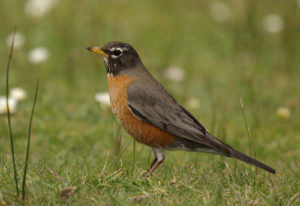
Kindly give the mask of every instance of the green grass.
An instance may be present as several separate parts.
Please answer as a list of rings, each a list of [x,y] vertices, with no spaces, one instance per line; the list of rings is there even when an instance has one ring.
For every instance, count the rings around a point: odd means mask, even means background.
[[[117,1],[61,1],[46,15],[38,20],[24,15],[24,2],[16,0],[0,1],[0,63],[0,95],[5,93],[5,68],[9,50],[4,43],[16,24],[17,30],[24,34],[26,39],[23,48],[14,51],[10,77],[11,87],[20,86],[28,91],[29,97],[19,105],[17,113],[12,116],[16,158],[18,174],[22,174],[26,148],[28,120],[31,110],[34,93],[32,86],[40,78],[40,89],[32,131],[30,158],[27,176],[27,205],[180,205],[274,205],[299,204],[300,178],[300,124],[299,99],[300,77],[300,7],[297,1],[255,1],[248,2],[224,1],[231,10],[231,17],[227,22],[217,23],[209,16],[209,9],[212,1]],[[93,97],[96,92],[107,90],[106,75],[101,58],[85,50],[86,46],[100,46],[113,39],[130,43],[137,49],[145,65],[158,80],[185,106],[191,97],[199,98],[200,109],[188,108],[212,133],[241,151],[254,156],[253,148],[258,159],[277,169],[277,175],[272,175],[235,160],[202,153],[166,152],[166,160],[150,178],[139,176],[152,162],[151,149],[141,144],[136,143],[135,162],[133,166],[133,139],[123,131],[121,145],[118,154],[118,125],[110,111],[103,110]],[[21,204],[16,198],[6,117],[0,115],[0,204]],[[269,13],[277,13],[283,18],[285,27],[280,34],[269,34],[261,28],[262,18]],[[33,66],[27,59],[28,52],[36,46],[46,46],[50,52],[49,60]],[[171,65],[183,67],[187,76],[181,84],[166,80],[162,75],[164,68]],[[291,117],[284,120],[276,117],[276,109],[281,106],[291,106]],[[240,98],[243,99],[248,125],[251,130],[251,147],[245,125],[244,115],[240,105]]]

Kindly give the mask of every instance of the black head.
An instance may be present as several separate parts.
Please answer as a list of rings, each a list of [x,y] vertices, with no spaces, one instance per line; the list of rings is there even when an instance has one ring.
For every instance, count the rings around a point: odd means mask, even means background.
[[[116,75],[120,74],[123,71],[128,70],[134,68],[138,65],[142,63],[137,53],[133,47],[128,44],[120,42],[109,42],[100,48],[98,47],[89,47],[87,48],[88,50],[101,55],[104,57],[104,61],[107,72]]]

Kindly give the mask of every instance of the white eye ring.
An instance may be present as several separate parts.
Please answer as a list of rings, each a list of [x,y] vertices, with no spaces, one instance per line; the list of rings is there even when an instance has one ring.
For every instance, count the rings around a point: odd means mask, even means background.
[[[122,55],[123,53],[123,49],[121,48],[117,48],[113,47],[111,50],[112,54],[111,56],[112,58],[116,58]]]
[[[128,51],[129,50],[125,47],[122,48],[118,47],[113,47],[113,49],[112,47],[110,51],[112,52],[111,58],[112,57],[113,58],[117,58],[121,56],[121,54],[122,56],[124,51]]]

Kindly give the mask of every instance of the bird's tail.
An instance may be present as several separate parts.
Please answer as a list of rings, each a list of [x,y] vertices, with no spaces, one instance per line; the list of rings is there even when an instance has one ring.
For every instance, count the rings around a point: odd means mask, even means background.
[[[236,150],[232,148],[230,148],[230,157],[236,158],[237,159],[250,164],[260,168],[269,172],[273,174],[275,174],[275,170],[272,168],[253,158]]]
[[[210,134],[211,133],[206,132],[206,136],[208,139],[211,145],[213,145],[216,151],[221,152],[219,153],[228,157],[232,157],[242,161],[260,168],[269,172],[273,174],[275,174],[275,170],[272,168],[253,158],[236,150],[229,145],[216,138]]]

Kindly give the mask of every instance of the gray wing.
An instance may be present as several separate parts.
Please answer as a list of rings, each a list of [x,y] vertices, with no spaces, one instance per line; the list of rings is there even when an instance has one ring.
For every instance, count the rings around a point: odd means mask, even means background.
[[[131,112],[139,119],[165,131],[169,132],[175,136],[181,138],[185,139],[204,145],[221,153],[228,154],[228,146],[208,133],[204,127],[184,108],[158,83],[150,86],[145,82],[135,82],[127,89],[128,103]]]

